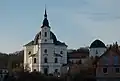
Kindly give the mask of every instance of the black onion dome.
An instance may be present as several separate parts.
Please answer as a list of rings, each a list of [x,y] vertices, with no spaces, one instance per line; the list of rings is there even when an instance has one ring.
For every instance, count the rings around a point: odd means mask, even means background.
[[[57,39],[53,32],[50,32],[50,39],[53,39],[54,44],[56,41],[57,43]]]
[[[68,46],[66,44],[59,41],[57,39],[53,32],[50,32],[50,39],[53,39],[53,44],[57,45]],[[37,33],[33,42],[35,43],[33,43],[34,45],[38,44],[38,40],[41,39],[41,32]]]
[[[90,48],[106,48],[105,44],[101,41],[97,39],[97,40],[94,41],[90,46]]]
[[[39,37],[40,39],[41,37],[41,32],[40,32],[38,33],[37,33],[34,39],[34,44],[38,44]]]
[[[37,33],[34,40],[34,44],[38,44],[38,40],[41,39],[41,32]],[[54,44],[56,41],[57,43],[57,39],[53,32],[50,32],[50,39],[53,39]]]

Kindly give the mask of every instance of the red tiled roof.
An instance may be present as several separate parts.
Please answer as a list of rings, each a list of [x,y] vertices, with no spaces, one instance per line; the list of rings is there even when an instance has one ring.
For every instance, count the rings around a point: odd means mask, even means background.
[[[112,46],[108,48],[104,54],[100,56],[97,60],[97,62],[105,55],[110,51],[115,52],[119,55],[120,55],[120,51],[118,47],[114,47]]]

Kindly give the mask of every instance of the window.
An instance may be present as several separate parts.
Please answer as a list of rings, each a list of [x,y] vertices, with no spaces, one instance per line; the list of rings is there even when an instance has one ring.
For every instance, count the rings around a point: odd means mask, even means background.
[[[34,63],[36,63],[36,58],[34,58]]]
[[[44,53],[47,53],[47,49],[46,50],[45,48]]]
[[[44,74],[47,75],[48,73],[48,68],[44,68]]]
[[[55,59],[55,63],[58,63],[58,59],[56,57]]]
[[[98,54],[98,51],[96,49],[96,54]]]
[[[63,54],[63,51],[60,51],[60,54]]]
[[[81,60],[79,60],[79,64],[82,64]]]
[[[55,69],[55,73],[59,72],[58,71],[58,69]]]
[[[119,68],[115,68],[116,73],[119,73],[120,71],[120,69]]]
[[[47,61],[47,57],[44,58],[44,63],[45,63],[49,62]]]
[[[36,72],[36,69],[34,69],[34,72]]]
[[[47,37],[47,32],[45,32],[45,37]]]
[[[28,54],[31,54],[31,51],[29,51]]]
[[[47,42],[47,39],[45,39],[45,42]]]
[[[103,68],[103,72],[106,73],[107,73],[107,68]]]

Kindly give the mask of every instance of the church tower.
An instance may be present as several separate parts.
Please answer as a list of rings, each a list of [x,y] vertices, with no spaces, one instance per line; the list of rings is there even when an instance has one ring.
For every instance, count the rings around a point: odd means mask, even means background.
[[[51,29],[49,25],[49,20],[48,22],[47,16],[46,7],[45,9],[44,18],[43,23],[41,27],[41,31],[40,35],[41,33],[40,37],[41,41],[40,39],[39,43],[53,43],[53,41],[54,40],[50,39],[50,29]]]
[[[55,35],[51,30],[51,28],[49,24],[49,20],[48,22],[46,7],[45,9],[44,16],[43,24],[42,22],[41,30],[40,32],[36,34],[35,39],[28,43],[29,44],[24,45],[24,65],[28,64],[27,65],[29,68],[30,73],[31,72],[34,71],[38,71],[45,74],[51,74],[49,73],[56,74],[60,74],[62,65],[67,64],[67,46],[64,42],[60,42]],[[25,69],[25,66],[24,67]]]

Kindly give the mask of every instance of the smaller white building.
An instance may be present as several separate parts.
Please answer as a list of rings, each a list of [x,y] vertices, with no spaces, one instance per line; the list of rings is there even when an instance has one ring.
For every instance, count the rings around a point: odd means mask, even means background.
[[[38,71],[45,74],[49,74],[51,73],[53,74],[60,73],[60,68],[61,68],[63,64],[67,64],[67,45],[65,43],[58,41],[56,36],[55,35],[51,30],[51,26],[50,28],[49,23],[47,17],[46,9],[45,8],[45,13],[43,23],[41,27],[41,31],[37,33],[35,37],[32,41],[25,45],[24,46],[24,69],[28,68],[27,69],[31,72],[34,71]]]
[[[97,40],[94,41],[90,46],[90,52],[89,56],[92,57],[98,56],[98,57],[102,55],[106,50],[106,48],[105,44],[101,41],[97,39]]]

